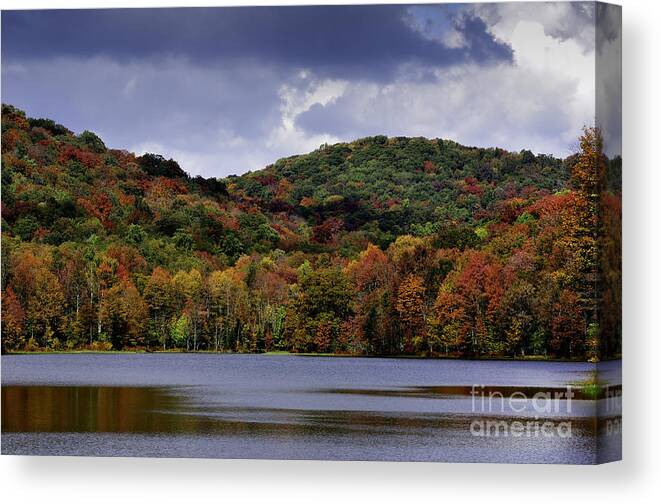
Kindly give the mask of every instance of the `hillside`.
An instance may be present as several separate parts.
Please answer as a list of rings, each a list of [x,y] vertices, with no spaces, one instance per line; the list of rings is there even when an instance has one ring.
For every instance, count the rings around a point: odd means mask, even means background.
[[[330,244],[343,240],[360,238],[385,247],[402,234],[428,235],[434,233],[441,224],[450,222],[472,228],[486,222],[498,213],[498,205],[504,200],[520,196],[527,199],[536,198],[562,189],[567,183],[567,170],[562,161],[548,156],[534,156],[531,152],[511,153],[498,149],[485,149],[464,147],[450,141],[415,138],[390,138],[377,136],[358,140],[348,144],[325,145],[310,154],[283,159],[261,171],[228,180],[234,192],[245,194],[252,201],[271,212],[293,212],[304,217],[312,227],[312,242]]]
[[[597,295],[590,289],[589,274],[610,269],[619,259],[619,193],[613,185],[619,165],[586,148],[598,144],[598,132],[586,132],[583,153],[564,160],[522,152],[467,147],[441,139],[372,137],[324,147],[308,154],[282,159],[260,171],[221,180],[189,177],[176,162],[151,153],[143,156],[106,148],[101,138],[87,131],[77,135],[51,120],[27,118],[18,108],[2,105],[2,232],[3,350],[47,348],[129,348],[254,351],[277,349],[364,354],[449,354],[458,356],[543,354],[564,357],[609,356],[619,351],[619,315],[593,314],[588,307],[596,295],[616,304],[620,279],[609,276]],[[598,223],[607,247],[598,247],[582,221]],[[594,164],[603,181],[585,176]],[[601,187],[598,209],[589,195]]]

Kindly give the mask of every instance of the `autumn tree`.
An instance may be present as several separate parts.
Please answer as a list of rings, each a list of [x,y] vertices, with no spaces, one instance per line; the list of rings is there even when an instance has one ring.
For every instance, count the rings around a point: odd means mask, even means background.
[[[8,287],[2,297],[2,350],[3,354],[8,349],[12,350],[21,348],[25,343],[25,313],[16,295],[11,287]]]
[[[443,350],[446,356],[451,352],[463,352],[465,345],[465,340],[468,327],[466,312],[464,306],[464,301],[461,296],[454,292],[452,286],[446,284],[439,289],[438,294],[433,307],[433,315],[430,320],[430,332],[433,336],[433,341],[436,341]]]
[[[396,302],[396,306],[404,336],[404,352],[411,352],[416,341],[427,341],[426,328],[426,317],[427,313],[425,303],[425,288],[422,279],[415,275],[411,274],[406,277],[399,287]]]
[[[88,286],[85,275],[86,267],[86,261],[82,247],[73,247],[69,244],[62,244],[54,252],[54,269],[61,285],[66,302],[66,319],[64,325],[64,330],[70,347],[77,346],[85,343],[88,325],[94,317],[90,315],[93,309],[90,305]]]
[[[144,293],[144,297],[149,308],[151,328],[152,333],[161,344],[164,350],[166,349],[168,340],[168,328],[174,304],[174,295],[172,291],[171,276],[166,270],[157,267],[153,271],[146,285]]]
[[[282,342],[284,323],[285,307],[288,301],[289,293],[288,277],[292,275],[293,271],[283,263],[283,257],[279,254],[271,254],[258,261],[251,259],[250,264],[254,266],[251,284],[249,291],[251,347],[254,351],[265,349],[269,350],[273,346],[282,346]]]
[[[391,303],[391,290],[394,279],[393,267],[385,253],[378,247],[370,243],[357,259],[348,264],[346,272],[353,285],[356,298],[355,314],[351,321],[343,327],[347,340],[344,344],[347,348],[363,345],[363,340],[370,345],[372,351],[379,353],[385,353],[393,337],[392,323],[389,319]]]
[[[145,333],[149,314],[149,307],[137,289],[129,279],[123,279],[118,283],[107,289],[99,307],[99,317],[110,342],[115,349],[122,349],[128,347],[140,347],[146,343]]]
[[[201,273],[196,269],[192,269],[188,272],[182,271],[177,272],[172,278],[172,291],[175,302],[175,308],[178,313],[186,312],[189,317],[193,342],[192,349],[197,351],[198,343],[198,336],[200,328],[200,312],[202,311],[204,299],[203,286],[203,279]],[[190,340],[186,339],[186,349],[190,350]]]
[[[65,301],[58,279],[47,268],[43,267],[33,272],[34,284],[34,290],[27,303],[26,316],[27,324],[30,330],[31,337],[36,337],[37,342],[43,345],[59,345],[60,341],[57,337],[64,311]]]
[[[248,304],[248,293],[246,285],[243,281],[241,273],[233,268],[229,268],[223,271],[213,271],[209,277],[208,285],[211,303],[212,318],[214,326],[214,345],[216,350],[226,348],[238,350],[240,348],[243,332],[243,326]]]
[[[568,289],[564,289],[559,294],[553,305],[552,312],[550,346],[554,353],[559,356],[572,358],[583,351],[583,338],[581,310],[578,295]]]
[[[602,194],[605,188],[606,166],[606,158],[603,152],[603,140],[599,128],[585,128],[580,140],[580,152],[576,161],[571,168],[571,177],[570,182],[575,191],[576,197],[573,205],[564,222],[567,244],[573,256],[571,272],[574,276],[575,288],[578,294],[578,302],[582,309],[583,319],[580,330],[586,338],[589,323],[598,320],[599,315],[598,310],[602,288],[601,281],[602,273],[601,268],[600,247],[603,237],[603,228],[601,212]]]

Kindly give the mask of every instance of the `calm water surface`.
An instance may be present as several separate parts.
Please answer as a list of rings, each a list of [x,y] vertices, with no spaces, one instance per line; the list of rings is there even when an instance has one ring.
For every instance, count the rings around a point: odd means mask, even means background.
[[[599,364],[599,380],[610,385],[595,398],[576,385],[590,378],[597,368],[586,363],[476,361],[201,354],[56,354],[2,356],[2,454],[117,456],[440,461],[589,464],[621,457],[619,394],[621,395],[620,361]]]

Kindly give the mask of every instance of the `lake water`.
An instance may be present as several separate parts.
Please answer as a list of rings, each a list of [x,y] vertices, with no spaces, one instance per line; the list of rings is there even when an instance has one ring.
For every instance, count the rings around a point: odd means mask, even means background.
[[[2,454],[174,457],[549,463],[587,464],[621,458],[621,377],[619,361],[599,364],[599,380],[605,384],[594,397],[577,384],[591,378],[598,366],[586,363],[308,357],[278,355],[177,354],[56,354],[2,356]]]

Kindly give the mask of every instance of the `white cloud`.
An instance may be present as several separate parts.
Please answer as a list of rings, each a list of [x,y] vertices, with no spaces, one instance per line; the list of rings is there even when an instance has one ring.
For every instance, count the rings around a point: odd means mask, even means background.
[[[497,2],[499,3],[477,4],[468,7],[471,11],[485,20],[492,34],[504,40],[511,40],[513,33],[521,22],[531,22],[541,25],[546,35],[562,40],[573,40],[585,51],[594,51],[595,35],[594,12],[594,2]]]
[[[343,94],[325,106],[310,107],[298,116],[298,123],[312,132],[332,134],[344,139],[377,134],[437,137],[448,138],[468,145],[499,146],[514,150],[526,149],[563,156],[567,155],[584,125],[592,124],[595,116],[595,77],[594,50],[586,50],[582,32],[579,39],[557,36],[558,31],[568,13],[565,8],[545,7],[541,11],[528,6],[522,15],[516,16],[512,10],[519,4],[503,4],[502,12],[490,15],[491,28],[494,34],[512,46],[515,62],[490,67],[467,65],[435,70],[437,81],[410,81],[404,71],[396,82],[386,86],[364,83],[348,83]]]

